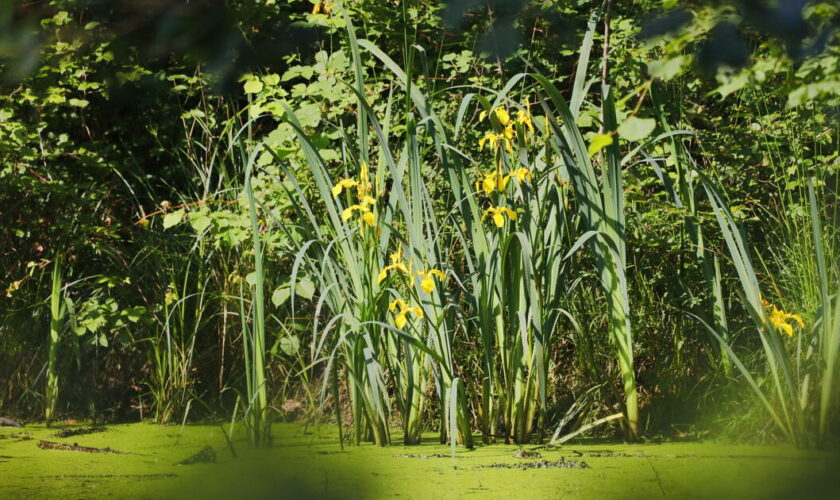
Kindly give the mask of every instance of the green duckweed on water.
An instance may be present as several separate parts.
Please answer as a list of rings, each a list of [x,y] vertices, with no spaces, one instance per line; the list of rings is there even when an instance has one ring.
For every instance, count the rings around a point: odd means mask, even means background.
[[[61,438],[55,434],[59,429],[36,425],[0,431],[0,498],[461,498],[784,498],[837,497],[840,492],[834,472],[840,463],[832,452],[808,451],[788,447],[736,445],[712,442],[637,444],[586,442],[555,447],[532,445],[521,448],[532,453],[518,453],[519,446],[498,444],[478,447],[471,451],[459,448],[456,457],[450,457],[448,446],[438,444],[436,436],[428,435],[422,445],[379,447],[368,445],[339,447],[334,426],[274,425],[274,445],[268,449],[251,449],[242,435],[232,441],[235,459],[219,425],[161,426],[139,423],[108,426],[106,431]],[[94,453],[39,448],[41,440],[71,445],[113,450],[124,453]],[[216,462],[176,465],[209,446],[214,449]]]

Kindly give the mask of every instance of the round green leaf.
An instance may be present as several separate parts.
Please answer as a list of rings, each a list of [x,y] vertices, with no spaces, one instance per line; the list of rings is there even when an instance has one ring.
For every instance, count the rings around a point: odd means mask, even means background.
[[[168,213],[164,216],[163,223],[163,228],[167,229],[174,226],[178,224],[182,221],[184,213],[184,209],[180,209],[173,212]]]
[[[201,233],[205,231],[211,224],[211,219],[207,215],[199,214],[192,214],[190,217],[190,225],[197,233]]]
[[[618,134],[625,140],[631,142],[637,142],[642,140],[649,136],[652,133],[656,126],[656,121],[651,118],[640,118],[632,116],[618,127]]]
[[[256,94],[263,90],[263,83],[258,80],[247,80],[244,85],[244,89],[245,93],[252,94]]]
[[[291,336],[284,337],[280,339],[280,349],[287,355],[291,356],[297,353],[300,347],[300,341],[298,337],[294,335],[289,335]]]
[[[284,286],[276,289],[273,293],[271,299],[272,303],[277,307],[281,306],[289,299],[291,294],[291,290],[288,285],[284,285]]]
[[[314,295],[315,290],[315,286],[312,282],[304,278],[297,281],[295,288],[296,294],[305,299],[311,300]]]

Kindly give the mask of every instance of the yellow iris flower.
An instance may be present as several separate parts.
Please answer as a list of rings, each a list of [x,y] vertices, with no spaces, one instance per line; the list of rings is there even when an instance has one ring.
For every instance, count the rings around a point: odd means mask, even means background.
[[[367,195],[371,192],[372,188],[369,178],[369,168],[366,162],[362,161],[360,172],[359,178],[360,177],[359,183],[357,188],[360,199],[361,198]]]
[[[376,226],[376,217],[373,212],[369,207],[376,204],[376,199],[369,194],[372,189],[369,178],[369,169],[366,162],[362,162],[359,176],[359,180],[345,178],[336,183],[331,190],[333,197],[336,198],[345,190],[356,188],[356,192],[360,203],[349,206],[342,211],[341,218],[345,221],[349,220],[355,212],[359,212],[360,216],[360,225]]]
[[[391,264],[381,269],[376,283],[380,283],[387,278],[388,273],[394,270],[402,272],[408,275],[411,275],[411,270],[402,262],[396,262],[398,263]]]
[[[390,312],[395,312],[398,307],[399,309],[395,317],[395,323],[398,328],[402,329],[405,325],[407,321],[407,314],[412,313],[418,318],[424,318],[423,310],[419,307],[411,307],[399,298],[390,303],[389,308]]]
[[[486,143],[491,151],[495,151],[502,146],[508,153],[512,152],[513,144],[516,134],[514,127],[515,123],[521,124],[527,131],[534,132],[534,127],[528,112],[521,110],[517,111],[516,120],[511,119],[510,115],[505,109],[499,108],[491,110],[490,114],[495,115],[502,128],[501,132],[497,133],[491,132],[486,133],[484,137],[479,140],[479,149],[483,149]],[[479,120],[484,120],[488,115],[487,111],[482,111],[479,116]]]
[[[516,134],[513,125],[512,121],[509,125],[504,128],[502,132],[499,136],[503,136],[506,140],[510,142],[511,141],[515,138]]]
[[[521,182],[532,181],[532,174],[527,168],[522,167],[513,171],[509,174],[503,174],[496,172],[487,173],[475,183],[477,191],[483,191],[486,195],[490,195],[495,191],[503,192],[511,178],[514,178]]]
[[[343,190],[348,190],[355,187],[357,191],[357,196],[361,199],[367,197],[371,199],[369,195],[372,189],[372,188],[369,178],[369,168],[366,162],[362,162],[362,163],[359,175],[359,180],[346,178],[340,180],[332,189],[332,194],[335,199],[341,194]]]
[[[332,194],[335,199],[340,195],[342,191],[346,189],[348,190],[354,187],[359,186],[357,180],[345,178],[340,180],[332,189]]]
[[[510,176],[511,176],[521,182],[530,181],[532,180],[532,174],[528,169],[524,167],[519,167],[521,168],[515,170],[511,172]]]
[[[360,223],[375,227],[376,223],[375,217],[373,213],[366,204],[355,204],[343,210],[341,216],[342,220],[346,221],[350,219],[356,211],[360,212],[360,216],[361,218]]]
[[[441,271],[437,269],[429,269],[427,272],[425,269],[422,271],[418,271],[415,275],[422,277],[421,284],[421,289],[425,292],[430,294],[435,288],[434,276],[438,277],[442,282],[445,278],[445,274]]]
[[[524,127],[522,128],[529,130],[533,134],[535,131],[532,121],[528,112],[522,110],[518,110],[516,114],[516,121]]]
[[[483,191],[488,195],[492,194],[496,189],[501,192],[504,191],[510,178],[510,175],[502,175],[495,172],[484,174],[483,178],[476,181],[476,187],[477,191]]]
[[[762,298],[761,300],[762,304],[769,315],[769,319],[774,328],[787,334],[787,335],[792,337],[794,333],[793,325],[788,320],[792,320],[799,325],[800,329],[805,329],[805,323],[803,319],[800,315],[786,312],[778,308],[774,305]]]
[[[516,212],[506,207],[497,206],[489,208],[484,212],[483,217],[491,216],[496,226],[500,228],[504,226],[505,220],[505,216],[511,220],[516,220],[517,216]]]
[[[400,244],[396,251],[389,256],[391,263],[380,270],[377,281],[378,285],[387,278],[389,272],[394,271],[399,271],[411,277],[412,272],[410,268],[412,264],[406,265],[402,260],[402,249]]]
[[[397,250],[393,253],[389,255],[390,260],[393,265],[402,261],[402,249],[401,244],[398,244]]]
[[[369,209],[362,214],[362,219],[361,223],[365,224],[371,227],[375,227],[376,225],[376,219],[374,214]]]
[[[506,132],[502,134],[495,134],[489,131],[484,137],[479,140],[479,149],[483,150],[486,143],[490,150],[494,151],[501,146],[503,146],[507,152],[512,152],[512,146],[511,141]]]
[[[506,127],[512,123],[509,114],[505,109],[501,108],[496,108],[490,112],[494,114],[502,126]],[[486,111],[482,111],[479,116],[479,120],[483,121],[488,115]]]

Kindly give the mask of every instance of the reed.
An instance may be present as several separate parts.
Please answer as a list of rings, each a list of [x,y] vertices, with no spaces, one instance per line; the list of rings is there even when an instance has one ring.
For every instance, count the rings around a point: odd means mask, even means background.
[[[50,320],[45,395],[45,419],[47,427],[51,424],[55,414],[56,405],[59,395],[59,376],[57,367],[59,360],[59,345],[61,341],[62,322],[64,311],[61,303],[62,293],[62,257],[58,256],[53,259],[51,275],[50,310]]]
[[[251,227],[251,235],[254,260],[254,282],[250,289],[251,301],[251,325],[246,322],[245,301],[243,296],[241,300],[241,309],[242,329],[246,339],[244,353],[245,358],[247,403],[245,414],[250,441],[257,446],[267,446],[271,444],[271,424],[270,420],[266,371],[266,356],[265,273],[258,208],[252,184],[252,172],[260,149],[255,147],[248,157],[244,171],[245,175],[244,190],[247,198]]]
[[[601,176],[597,175],[589,154],[589,149],[576,122],[575,110],[583,100],[585,89],[581,79],[576,82],[570,106],[551,82],[541,75],[533,75],[548,99],[544,103],[552,133],[553,144],[571,177],[578,211],[585,231],[571,249],[575,250],[587,242],[594,257],[608,306],[609,322],[609,334],[620,370],[624,395],[628,439],[635,439],[639,433],[638,399],[633,360],[633,340],[629,314],[629,301],[626,274],[626,244],[622,166],[632,155],[620,156],[616,138],[602,149]],[[602,112],[605,135],[612,138],[617,136],[614,104],[609,86],[603,86]]]

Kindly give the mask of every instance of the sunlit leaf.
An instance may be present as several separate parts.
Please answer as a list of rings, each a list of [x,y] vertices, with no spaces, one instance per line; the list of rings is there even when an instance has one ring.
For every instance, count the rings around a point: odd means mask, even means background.
[[[679,74],[683,66],[686,57],[681,55],[676,57],[656,60],[648,63],[648,71],[652,77],[661,79],[664,81],[669,81]]]
[[[247,80],[243,86],[245,93],[250,94],[256,94],[262,91],[263,87],[264,87],[263,83],[258,80]]]
[[[588,153],[590,157],[595,156],[600,150],[609,145],[613,143],[613,137],[608,134],[598,134],[593,138],[588,147]]]
[[[310,280],[303,278],[304,279],[299,279],[295,286],[296,294],[310,301],[314,295],[315,291],[315,286]]]
[[[619,135],[625,140],[631,142],[638,142],[648,137],[654,130],[656,126],[656,122],[655,119],[649,118],[640,118],[632,116],[619,126],[617,130]]]
[[[190,225],[197,233],[201,233],[205,231],[212,223],[211,219],[207,215],[201,214],[191,214],[190,219]]]
[[[178,224],[182,221],[184,214],[184,209],[180,209],[175,211],[168,213],[164,216],[163,223],[163,228],[166,229],[170,228]]]
[[[291,291],[290,286],[286,285],[276,289],[272,294],[271,300],[273,304],[277,307],[281,306],[291,297]]]

